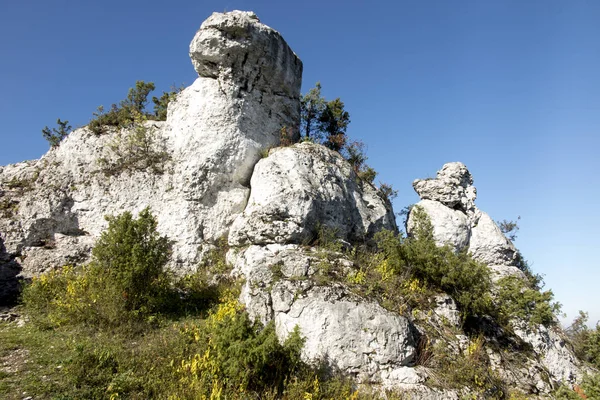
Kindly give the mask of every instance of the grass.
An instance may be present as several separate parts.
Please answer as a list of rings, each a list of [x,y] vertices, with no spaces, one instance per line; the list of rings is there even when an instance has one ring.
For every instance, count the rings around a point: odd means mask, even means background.
[[[191,317],[169,323],[165,322],[158,328],[146,329],[137,334],[116,330],[99,330],[81,326],[72,326],[42,330],[29,323],[20,328],[13,323],[0,323],[0,357],[4,363],[10,363],[9,368],[3,365],[0,377],[0,398],[9,400],[32,396],[37,399],[99,399],[122,393],[128,398],[137,399],[158,398],[159,393],[171,385],[172,373],[171,361],[188,351],[186,340],[179,332],[185,325],[199,322],[201,318]]]

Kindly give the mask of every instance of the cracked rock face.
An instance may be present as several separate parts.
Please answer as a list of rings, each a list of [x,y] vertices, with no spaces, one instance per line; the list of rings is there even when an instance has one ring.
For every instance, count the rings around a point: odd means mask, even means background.
[[[200,77],[231,80],[245,91],[250,92],[254,89],[292,98],[298,98],[301,82],[298,78],[302,76],[302,63],[282,38],[278,32],[263,24],[253,12],[233,11],[228,13],[215,13],[204,22],[190,45],[190,55],[193,64]]]
[[[105,216],[130,211],[135,214],[148,206],[157,218],[159,231],[174,241],[173,268],[180,270],[194,269],[206,246],[227,233],[235,218],[245,209],[250,190],[250,177],[262,150],[279,144],[283,126],[294,138],[298,136],[302,63],[276,31],[261,23],[253,13],[234,11],[227,13],[215,13],[205,21],[191,43],[190,56],[199,76],[191,86],[183,90],[169,105],[166,123],[153,121],[147,124],[170,158],[161,165],[163,173],[158,175],[149,170],[124,170],[112,176],[104,176],[98,158],[106,157],[110,143],[119,135],[128,135],[127,131],[95,135],[86,128],[76,130],[39,160],[0,167],[0,238],[3,250],[0,254],[0,299],[2,288],[15,288],[15,275],[27,277],[68,262],[84,261],[89,254],[89,249],[106,225]]]
[[[421,383],[423,379],[414,368],[408,367],[413,361],[416,349],[409,321],[404,317],[386,310],[377,304],[355,296],[341,284],[333,283],[323,286],[316,285],[311,279],[322,261],[315,250],[307,250],[298,245],[271,244],[264,246],[251,246],[243,250],[231,250],[227,256],[234,266],[234,272],[246,278],[241,297],[250,315],[264,323],[274,320],[278,336],[283,340],[298,326],[306,341],[303,350],[303,357],[310,361],[321,361],[333,368],[356,377],[359,381],[397,385],[402,384],[413,385]],[[339,265],[353,264],[340,255]]]
[[[319,227],[324,226],[334,231],[337,237],[350,242],[361,242],[383,229],[396,231],[394,214],[388,202],[383,199],[372,185],[360,181],[350,166],[339,154],[319,145],[308,143],[303,143],[292,146],[272,150],[268,157],[258,162],[251,179],[251,191],[247,206],[243,213],[238,216],[231,229],[229,239],[230,245],[282,243],[308,243],[315,239]]]

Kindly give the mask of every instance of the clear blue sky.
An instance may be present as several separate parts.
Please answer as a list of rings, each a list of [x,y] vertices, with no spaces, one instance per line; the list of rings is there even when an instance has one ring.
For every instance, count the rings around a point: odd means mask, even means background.
[[[348,134],[367,143],[370,162],[380,173],[379,178],[399,190],[395,211],[418,200],[411,187],[412,180],[433,175],[447,161],[463,161],[473,173],[479,195],[478,206],[496,219],[522,217],[517,245],[544,278],[571,319],[580,308],[589,311],[594,322],[600,318],[599,211],[600,131],[600,2],[595,0],[431,1],[183,1],[65,1],[52,0],[22,1],[0,0],[0,165],[40,157],[48,148],[39,131],[46,125],[54,125],[56,118],[68,119],[74,126],[86,124],[97,106],[120,101],[137,79],[156,82],[159,92],[175,84],[191,84],[196,76],[188,57],[188,45],[202,21],[214,11],[254,10],[263,22],[280,31],[304,63],[304,92],[320,80],[327,98],[341,97],[353,119]]]

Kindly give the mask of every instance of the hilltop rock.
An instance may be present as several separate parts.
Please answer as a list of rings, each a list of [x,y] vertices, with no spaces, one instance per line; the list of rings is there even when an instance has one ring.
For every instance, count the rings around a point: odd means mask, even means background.
[[[236,11],[228,13],[214,13],[201,27],[190,45],[190,57],[200,76],[191,86],[185,89],[169,104],[166,122],[151,121],[145,124],[164,154],[157,171],[126,168],[106,174],[100,162],[101,158],[111,158],[110,147],[119,138],[125,138],[133,132],[109,130],[107,134],[97,135],[85,128],[77,129],[39,160],[7,166],[0,169],[0,234],[5,250],[0,259],[1,277],[7,275],[6,282],[14,279],[15,267],[24,278],[71,261],[88,258],[90,245],[106,226],[105,216],[130,211],[136,214],[148,205],[158,220],[159,230],[174,241],[173,268],[180,270],[193,270],[203,253],[217,239],[228,234],[230,225],[245,208],[250,191],[249,183],[253,169],[263,150],[279,144],[283,126],[294,140],[298,135],[302,63],[276,31],[262,24],[254,14]],[[12,283],[0,283],[0,287],[17,287]],[[70,240],[62,240],[60,235],[68,236]]]
[[[232,225],[229,239],[230,245],[281,243],[307,243],[315,240],[319,227],[326,227],[333,231],[338,238],[351,242],[363,242],[382,229],[396,230],[395,220],[391,205],[379,195],[378,191],[370,184],[362,181],[356,176],[351,167],[338,153],[315,144],[303,143],[289,147],[281,148],[271,151],[268,157],[258,162],[251,179],[251,191],[247,207]]]
[[[228,13],[215,13],[204,22],[190,45],[190,55],[193,64],[200,77],[206,77],[231,81],[243,91],[251,92],[255,89],[264,92],[294,99],[298,97],[301,81],[297,78],[302,76],[302,63],[276,31],[261,23],[254,12],[233,11]]]

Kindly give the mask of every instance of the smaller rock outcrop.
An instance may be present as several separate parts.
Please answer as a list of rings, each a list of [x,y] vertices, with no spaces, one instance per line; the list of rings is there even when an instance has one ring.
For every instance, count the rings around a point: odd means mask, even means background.
[[[447,207],[469,213],[474,212],[474,202],[476,198],[476,189],[472,186],[473,182],[473,178],[465,165],[459,162],[452,162],[444,165],[440,171],[438,171],[435,179],[418,179],[413,182],[413,188],[422,200],[430,200],[438,202]]]
[[[256,166],[250,183],[251,191],[246,209],[234,222],[230,230],[229,243],[235,246],[247,244],[292,243],[299,244],[308,243],[314,240],[320,227],[325,227],[335,232],[338,238],[351,242],[362,242],[371,238],[377,232],[384,229],[396,230],[395,219],[391,206],[387,200],[383,199],[376,188],[358,178],[348,163],[341,155],[322,146],[310,143],[302,143],[289,147],[273,149],[267,158],[259,161]]]
[[[468,251],[474,259],[488,266],[494,283],[507,276],[514,276],[525,279],[525,274],[520,268],[521,256],[513,244],[503,233],[490,216],[475,206],[476,190],[473,184],[473,177],[464,164],[457,162],[444,164],[435,179],[417,180],[412,185],[422,199],[415,205],[425,211],[432,224],[434,237],[438,245],[449,245],[457,251]],[[562,338],[558,328],[541,326],[532,327],[522,321],[515,320],[511,323],[515,326],[514,333],[517,338],[532,347],[536,358],[528,360],[531,370],[545,371],[551,380],[558,382],[575,382],[582,374],[577,360]],[[548,392],[551,388],[539,378],[540,372],[533,375],[517,371],[506,372],[498,365],[499,372],[509,381],[537,382],[532,387],[543,392]],[[407,230],[409,234],[414,234],[415,214],[410,212],[407,222]],[[493,353],[491,357],[492,361],[500,355]]]

